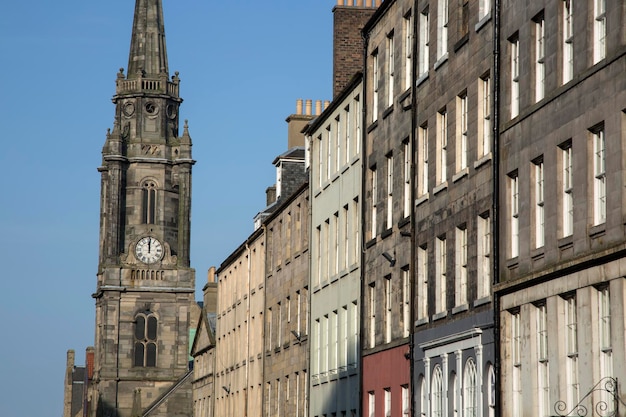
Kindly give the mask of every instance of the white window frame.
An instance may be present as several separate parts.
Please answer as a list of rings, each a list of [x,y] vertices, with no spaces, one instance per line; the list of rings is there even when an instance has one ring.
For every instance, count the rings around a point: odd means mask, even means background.
[[[477,256],[478,260],[477,271],[477,298],[480,299],[489,296],[491,283],[491,265],[490,261],[491,251],[491,227],[489,213],[486,213],[477,217]]]
[[[387,166],[387,184],[386,219],[386,229],[391,229],[393,225],[393,197],[394,175],[394,161],[393,154],[389,153],[386,158]]]
[[[594,177],[593,181],[594,187],[594,202],[593,206],[594,212],[594,225],[598,225],[606,222],[607,203],[606,170],[606,145],[604,128],[603,126],[598,129],[592,131],[593,141],[593,171]]]
[[[431,399],[431,407],[432,417],[443,417],[445,408],[444,385],[443,380],[444,376],[441,367],[438,365],[436,365],[433,370],[432,380]]]
[[[384,277],[384,287],[385,295],[384,293],[385,301],[384,309],[385,311],[385,334],[384,332],[385,343],[391,342],[392,338],[392,300],[392,286],[391,275],[387,275],[389,276]]]
[[[545,208],[544,203],[545,193],[544,166],[543,157],[534,163],[535,201],[534,200],[535,206],[535,248],[543,247],[545,243]]]
[[[491,11],[491,0],[479,0],[479,14],[478,19],[479,21],[488,16]]]
[[[385,403],[384,416],[387,417],[391,417],[392,407],[392,405],[391,388],[384,388],[384,405]]]
[[[418,71],[418,78],[421,78],[428,74],[429,66],[429,36],[430,38],[429,29],[429,14],[428,10],[424,10],[426,11],[421,12],[419,18],[419,37],[418,62],[419,66]]]
[[[566,351],[567,355],[566,374],[567,404],[578,404],[580,391],[578,369],[578,342],[577,338],[578,334],[577,327],[577,301],[575,295],[570,295],[563,299],[564,313],[564,318],[566,338]]]
[[[436,292],[436,313],[441,313],[447,311],[447,269],[446,256],[447,258],[446,239],[445,235],[437,238],[436,255],[437,261],[436,265],[437,277],[435,294]]]
[[[574,0],[562,0],[562,24],[563,28],[562,33],[563,61],[562,59],[562,83],[565,84],[573,79],[574,65],[574,50],[573,46],[574,38],[574,25],[573,4]]]
[[[479,156],[484,156],[488,155],[491,149],[491,136],[492,132],[491,115],[491,83],[489,74],[479,78],[480,109],[480,119],[482,123],[480,127],[481,130],[480,135],[480,142],[478,145],[479,152],[478,153]]]
[[[378,50],[376,49],[372,54],[372,85],[373,89],[372,102],[372,122],[376,122],[378,120],[379,100],[379,90],[380,86],[379,75],[379,63]]]
[[[438,0],[437,3],[437,61],[438,61],[445,57],[448,51],[448,33],[449,13],[448,0]]]
[[[413,44],[412,46],[413,38],[413,16],[412,11],[408,11],[405,15],[403,20],[404,32],[404,90],[408,89],[411,85],[412,59],[413,59],[412,52]]]
[[[510,234],[511,238],[510,245],[510,257],[513,258],[519,256],[519,180],[518,173],[516,172],[508,176],[509,183],[510,213]]]
[[[522,337],[521,330],[521,314],[519,310],[510,313],[511,325],[511,346],[512,384],[511,388],[512,396],[512,405],[511,409],[513,417],[520,417],[522,408],[522,393],[521,360]]]
[[[468,234],[466,225],[456,227],[456,254],[455,259],[456,263],[455,284],[455,306],[460,306],[467,304],[468,264],[467,266],[468,258],[468,243],[467,238]]]
[[[377,232],[377,216],[378,194],[378,186],[377,171],[376,166],[370,167],[371,183],[371,221],[370,238],[372,239],[376,238]]]
[[[538,395],[537,400],[538,412],[538,416],[544,417],[548,417],[551,411],[550,402],[549,364],[548,355],[549,357],[548,344],[548,328],[547,305],[544,303],[536,306],[537,346],[537,379]]]
[[[394,101],[395,75],[395,50],[394,33],[392,30],[387,36],[387,107],[392,106]]]
[[[573,182],[574,178],[573,173],[572,144],[569,142],[561,146],[562,178],[562,233],[563,237],[569,236],[573,234],[574,213],[573,190]]]
[[[594,9],[593,10],[594,25],[593,40],[593,64],[595,64],[602,60],[606,57],[606,0],[593,0]]]
[[[465,366],[463,381],[463,417],[478,417],[478,408],[480,403],[478,398],[479,396],[479,390],[480,384],[478,378],[478,374],[477,367],[473,359],[469,358],[466,363]]]
[[[376,289],[375,282],[371,282],[368,287],[369,303],[369,311],[368,346],[371,348],[375,347],[376,343]]]
[[[457,172],[463,170],[468,167],[468,149],[469,145],[468,132],[468,121],[469,113],[468,105],[469,105],[467,92],[464,92],[457,97],[458,120],[457,137],[458,160],[457,163]]]
[[[411,142],[407,139],[403,144],[403,159],[404,157],[403,166],[403,217],[406,218],[410,216],[411,212]]]
[[[419,128],[419,134],[418,138],[419,144],[419,148],[418,157],[419,161],[418,184],[419,186],[418,195],[421,196],[428,194],[429,166],[429,158],[428,153],[429,149],[428,138],[428,125],[424,125]]]
[[[543,13],[534,18],[535,34],[535,101],[537,102],[543,99],[545,95],[545,19],[544,19]]]
[[[446,109],[443,109],[438,112],[437,117],[438,124],[437,129],[438,136],[439,166],[439,183],[442,184],[447,181],[447,152],[448,142],[447,119],[447,113]]]
[[[411,314],[410,312],[411,294],[410,292],[411,288],[410,271],[407,266],[407,268],[402,269],[401,273],[402,279],[402,336],[405,338],[410,335],[411,323]]]
[[[510,86],[510,108],[511,120],[519,115],[520,100],[519,79],[519,38],[516,33],[509,41],[511,73]]]

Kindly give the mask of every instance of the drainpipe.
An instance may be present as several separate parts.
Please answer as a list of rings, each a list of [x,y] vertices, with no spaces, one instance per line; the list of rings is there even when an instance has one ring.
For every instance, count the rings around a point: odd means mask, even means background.
[[[499,226],[500,222],[499,209],[499,191],[500,187],[499,172],[500,161],[499,142],[499,135],[500,77],[500,14],[501,0],[494,0],[493,19],[493,66],[494,70],[493,79],[493,111],[494,119],[492,128],[493,130],[493,156],[492,173],[493,191],[492,196],[493,200],[492,205],[493,212],[492,229],[493,267],[492,281],[494,285],[499,282],[499,262],[500,258],[499,249]],[[501,415],[501,368],[501,364],[500,357],[501,353],[500,344],[501,333],[500,328],[500,313],[499,315],[500,303],[499,296],[494,290],[493,294],[494,322],[494,339],[495,343],[494,356],[494,365],[496,377],[495,388],[496,395],[495,402],[495,416]]]
[[[367,63],[369,40],[369,35],[362,31],[361,33],[364,45],[363,52],[363,68],[362,95],[363,99],[361,109],[362,113],[361,144],[362,157],[361,158],[362,164],[361,168],[362,172],[361,183],[361,230],[360,237],[361,241],[360,266],[360,294],[359,299],[360,307],[359,309],[360,313],[357,340],[360,348],[356,350],[359,352],[359,385],[357,415],[361,415],[363,396],[363,378],[362,331],[361,331],[364,314],[364,304],[363,300],[364,294],[365,270],[364,257],[365,237],[365,189],[367,169],[366,159],[367,155],[366,141],[367,133],[367,121],[366,117],[367,113],[367,84],[368,78]]]
[[[410,202],[411,206],[410,213],[411,220],[410,227],[410,264],[409,262],[410,299],[409,363],[410,369],[409,392],[411,404],[410,409],[410,416],[415,417],[415,393],[414,374],[415,370],[414,359],[414,346],[415,342],[414,335],[415,300],[416,266],[415,260],[416,254],[416,212],[415,208],[416,164],[415,156],[417,151],[416,142],[417,116],[417,88],[416,84],[417,78],[417,29],[418,31],[417,15],[418,0],[414,0],[412,14],[413,12],[412,44],[411,87],[412,91],[411,96],[411,123],[410,146],[411,155],[410,158],[410,179],[411,183],[410,196]]]

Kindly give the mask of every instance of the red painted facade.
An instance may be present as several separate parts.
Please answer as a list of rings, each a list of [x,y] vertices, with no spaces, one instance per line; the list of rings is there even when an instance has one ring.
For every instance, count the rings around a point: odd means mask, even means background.
[[[410,414],[403,414],[404,411],[408,411],[411,403],[410,388],[410,370],[409,345],[405,344],[394,348],[368,355],[363,357],[362,377],[363,381],[362,409],[364,417],[379,416],[402,417]],[[391,401],[391,414],[385,414],[385,390],[390,391]],[[403,407],[402,400],[403,387],[408,389],[408,405]],[[370,411],[370,396],[373,392],[374,396],[375,412]]]

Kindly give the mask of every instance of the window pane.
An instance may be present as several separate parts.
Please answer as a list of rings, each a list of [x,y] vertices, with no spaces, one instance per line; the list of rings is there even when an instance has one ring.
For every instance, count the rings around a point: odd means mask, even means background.
[[[148,343],[147,345],[146,360],[146,366],[149,367],[155,367],[156,365],[156,344],[154,343]]]
[[[152,316],[148,316],[148,325],[147,327],[148,331],[148,335],[147,339],[150,340],[156,340],[157,336],[157,321],[156,317]]]
[[[139,343],[135,343],[134,362],[134,366],[144,366],[144,346],[143,344],[138,342]]]
[[[135,338],[138,340],[144,340],[145,336],[145,318],[142,316],[137,316],[135,320],[136,324],[135,329]]]

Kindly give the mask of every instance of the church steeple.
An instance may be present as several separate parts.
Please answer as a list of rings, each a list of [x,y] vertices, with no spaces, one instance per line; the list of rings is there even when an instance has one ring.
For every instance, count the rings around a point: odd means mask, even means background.
[[[135,10],[128,66],[128,79],[137,78],[141,73],[145,77],[153,77],[162,74],[168,75],[168,63],[165,38],[165,34],[161,0],[137,0]]]

